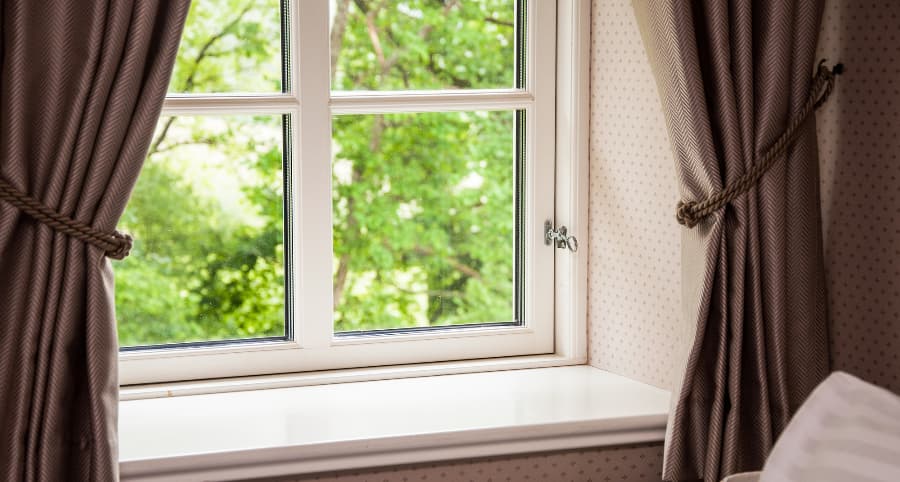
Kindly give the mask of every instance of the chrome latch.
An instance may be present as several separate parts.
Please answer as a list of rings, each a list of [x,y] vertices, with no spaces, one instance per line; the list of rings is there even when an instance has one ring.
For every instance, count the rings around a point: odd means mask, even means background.
[[[577,252],[578,246],[578,242],[576,237],[568,234],[567,226],[561,226],[558,228],[554,229],[552,221],[546,220],[544,226],[544,243],[549,246],[555,244],[556,248],[561,249],[568,249],[573,252]]]

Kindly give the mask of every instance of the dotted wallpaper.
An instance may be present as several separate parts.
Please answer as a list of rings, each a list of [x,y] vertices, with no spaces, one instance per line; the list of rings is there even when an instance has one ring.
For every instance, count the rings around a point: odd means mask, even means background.
[[[672,156],[653,78],[629,1],[593,0],[591,91],[591,172],[589,306],[590,364],[667,389],[678,356],[677,331],[680,308],[680,233],[670,214],[677,199]],[[900,394],[900,2],[893,0],[826,0],[819,45],[819,57],[845,62],[846,68],[830,101],[817,116],[822,184],[822,207],[833,365]]]
[[[470,460],[439,464],[428,464],[361,471],[355,471],[313,475],[292,479],[297,482],[309,482],[313,481],[330,482],[498,482],[512,481],[569,482],[593,481],[597,482],[620,481],[641,482],[660,481],[663,449],[661,445],[639,445],[633,446],[547,453],[511,457]]]
[[[893,0],[827,0],[819,44],[819,57],[845,63],[845,72],[838,80],[834,94],[817,117],[822,185],[824,239],[834,368],[846,371],[900,394],[900,2]]]
[[[669,388],[672,367],[676,366],[678,327],[681,310],[680,227],[675,221],[674,210],[678,197],[673,157],[655,81],[648,61],[630,0],[594,0],[592,5],[591,120],[589,276],[589,357],[591,365],[664,388]]]

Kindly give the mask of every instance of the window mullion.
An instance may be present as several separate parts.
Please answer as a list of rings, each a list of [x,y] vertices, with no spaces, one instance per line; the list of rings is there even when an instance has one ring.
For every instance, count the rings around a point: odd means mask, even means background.
[[[333,330],[332,258],[331,125],[329,105],[330,85],[329,26],[328,2],[292,0],[294,4],[294,32],[296,60],[293,64],[292,78],[296,80],[296,91],[302,105],[297,116],[296,126],[294,167],[292,183],[296,196],[295,217],[293,225],[295,243],[294,254],[296,301],[294,305],[294,318],[296,338],[303,348],[325,348],[331,343]]]
[[[534,97],[530,92],[514,89],[502,90],[454,91],[392,92],[333,92],[331,99],[332,114],[362,114],[437,112],[462,111],[513,110],[525,109],[533,105]]]
[[[551,333],[554,325],[554,298],[545,294],[554,292],[555,274],[555,250],[543,244],[543,223],[547,220],[554,220],[555,192],[555,130],[555,68],[547,68],[556,65],[556,43],[543,40],[556,38],[556,3],[540,0],[526,0],[529,21],[526,34],[525,86],[536,98],[534,105],[525,112],[524,136],[526,140],[524,173],[526,186],[524,226],[525,234],[525,302],[526,324],[540,333]]]
[[[166,97],[162,110],[162,116],[173,115],[209,115],[236,114],[281,114],[293,111],[298,108],[298,101],[296,96],[287,94],[259,95],[171,95]]]

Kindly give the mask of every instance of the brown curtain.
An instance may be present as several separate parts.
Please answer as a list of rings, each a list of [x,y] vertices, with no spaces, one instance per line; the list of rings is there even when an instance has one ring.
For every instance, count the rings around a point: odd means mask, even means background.
[[[819,202],[819,179],[814,120],[810,117],[804,124],[800,137],[754,188],[692,229],[683,229],[684,360],[673,394],[673,405],[668,428],[664,475],[665,480],[716,480],[731,473],[760,468],[773,443],[794,412],[829,369]],[[700,200],[735,182],[780,135],[808,98],[823,0],[632,1],[662,97],[683,200]]]
[[[124,209],[146,153],[165,94],[190,0],[3,0],[2,5],[0,92],[0,175],[19,190],[35,197],[52,210],[111,233]],[[23,214],[7,203],[0,202],[0,428],[0,477],[7,481],[60,480],[110,481],[118,478],[117,429],[117,339],[114,315],[112,270],[103,250],[58,233]]]

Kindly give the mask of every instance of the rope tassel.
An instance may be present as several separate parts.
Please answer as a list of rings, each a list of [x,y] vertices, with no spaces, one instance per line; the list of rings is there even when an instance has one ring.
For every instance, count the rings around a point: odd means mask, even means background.
[[[58,232],[68,235],[104,250],[107,257],[118,260],[124,259],[130,252],[133,240],[130,235],[116,231],[109,233],[100,231],[83,222],[65,216],[45,206],[38,200],[16,189],[11,183],[0,177],[0,200],[5,201],[39,222]]]
[[[676,218],[679,223],[691,229],[708,216],[722,208],[757,184],[761,178],[787,151],[800,134],[800,128],[811,114],[825,103],[833,90],[835,76],[843,73],[843,64],[838,63],[831,69],[826,68],[824,59],[819,62],[817,71],[812,83],[809,96],[797,116],[792,119],[783,133],[765,152],[763,156],[755,162],[753,167],[746,172],[737,180],[725,189],[699,201],[679,201],[676,211]]]

